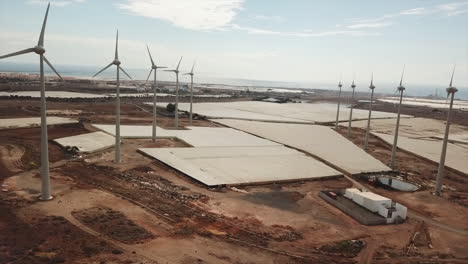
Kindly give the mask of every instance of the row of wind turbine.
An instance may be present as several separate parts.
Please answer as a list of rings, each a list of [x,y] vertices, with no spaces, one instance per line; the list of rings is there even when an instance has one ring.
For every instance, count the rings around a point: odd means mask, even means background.
[[[436,195],[441,196],[442,190],[442,185],[445,169],[445,164],[449,133],[450,129],[452,112],[453,110],[453,104],[455,93],[459,90],[452,85],[456,67],[454,65],[450,81],[449,86],[446,90],[447,94],[447,100],[450,96],[450,105],[447,114],[447,118],[440,159],[436,180],[435,193]],[[404,91],[407,89],[403,86],[403,82],[405,71],[405,65],[404,65],[399,84],[394,94],[399,93],[399,99],[395,129],[391,155],[389,165],[392,169],[396,169],[396,157],[398,145],[398,139],[400,124],[401,112],[401,108],[403,101]],[[369,104],[369,110],[365,137],[364,148],[367,152],[369,145],[369,136],[371,127],[372,109],[375,88],[373,74],[372,75],[369,89],[371,93]],[[338,85],[339,89],[338,96],[337,113],[335,125],[335,129],[338,129],[339,116],[340,112],[340,101],[342,89],[341,79]],[[349,120],[348,123],[348,139],[351,133],[351,128],[353,105],[351,101]],[[356,86],[353,79],[351,87],[352,91],[351,100],[354,100],[354,93]]]

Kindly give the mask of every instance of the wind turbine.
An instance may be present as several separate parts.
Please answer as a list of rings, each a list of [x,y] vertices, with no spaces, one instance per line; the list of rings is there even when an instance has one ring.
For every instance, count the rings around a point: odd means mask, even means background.
[[[115,142],[115,162],[120,162],[121,160],[120,149],[120,69],[128,78],[132,79],[129,75],[120,65],[121,63],[118,57],[118,31],[117,29],[116,41],[115,52],[115,56],[113,61],[108,65],[94,75],[92,76],[95,77],[113,65],[117,66],[116,77],[116,130],[115,135],[116,133]]]
[[[342,86],[341,79],[338,85],[339,88],[338,99],[337,113],[336,117],[335,130],[339,129],[338,128],[339,117],[340,109],[340,103],[341,103],[340,101],[342,89],[343,84]]]
[[[457,88],[453,87],[452,85],[455,69],[455,65],[454,67],[449,86],[446,90],[447,92],[447,98],[451,95],[449,110],[448,110],[446,126],[444,138],[442,148],[441,156],[439,164],[437,177],[436,182],[436,189],[435,191],[436,195],[441,196],[442,186],[442,181],[444,176],[444,172],[446,155],[447,145],[450,127],[452,107],[453,107],[454,96],[457,91],[458,91]]]
[[[178,128],[178,103],[179,85],[179,67],[182,60],[183,56],[182,56],[179,61],[177,66],[175,70],[164,70],[170,72],[174,72],[176,75],[176,96],[175,101],[176,99],[175,106],[175,127]]]
[[[352,121],[353,107],[353,102],[355,94],[355,90],[356,86],[353,79],[353,81],[351,86],[352,90],[352,93],[350,109],[350,113],[348,127],[347,135],[348,137],[349,138],[351,134],[351,125]]]
[[[365,139],[364,149],[367,150],[368,148],[368,143],[370,131],[370,126],[372,110],[372,106],[374,93],[375,86],[373,84],[373,75],[372,73],[371,82],[369,88],[371,90],[371,94],[369,106],[369,113],[367,127]]]
[[[11,57],[34,52],[40,56],[40,79],[41,87],[40,85],[41,103],[41,174],[41,193],[40,200],[49,200],[53,198],[50,193],[51,193],[49,170],[48,143],[47,123],[46,114],[45,80],[44,73],[44,60],[50,68],[57,74],[59,78],[63,81],[62,77],[58,73],[49,61],[44,55],[46,51],[44,47],[44,38],[47,21],[50,6],[49,2],[46,12],[38,42],[35,47],[23,50],[2,56],[0,56],[0,59]]]
[[[156,95],[157,87],[157,69],[166,68],[168,67],[157,66],[153,60],[148,45],[147,46],[147,50],[151,61],[152,67],[148,76],[146,82],[148,81],[150,77],[152,72],[154,71],[154,80],[153,87],[154,85],[153,105],[153,117],[152,136],[152,141],[156,143],[156,127],[157,119],[156,121],[157,107],[157,93]]]
[[[390,164],[389,164],[391,168],[394,168],[396,155],[397,144],[399,131],[400,117],[403,95],[405,88],[406,87],[402,86],[405,69],[405,65],[404,65],[399,85],[396,91],[398,91],[400,94],[399,104],[398,109],[397,120],[395,132],[394,136],[394,140],[392,150]]]
[[[194,72],[193,72],[195,65],[195,61],[192,67],[191,72],[190,72],[183,75],[190,75],[191,79],[190,96],[190,111],[189,120],[189,124],[192,125],[192,114],[193,96],[193,82]]]

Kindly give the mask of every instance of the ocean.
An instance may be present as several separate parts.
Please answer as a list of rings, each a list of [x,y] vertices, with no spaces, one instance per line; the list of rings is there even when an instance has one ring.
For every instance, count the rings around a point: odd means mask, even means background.
[[[245,87],[291,88],[314,89],[337,90],[336,83],[291,82],[246,79],[213,77],[202,74],[197,74],[195,82],[201,84],[218,84]],[[75,77],[90,77],[102,68],[87,66],[61,65],[54,65],[61,75]],[[437,92],[438,95],[443,97],[445,94],[445,87],[426,85],[412,85],[406,87],[405,96],[421,97],[433,95]],[[5,62],[0,62],[0,72],[12,72],[34,74],[39,74],[38,65],[32,64]],[[136,80],[146,80],[150,69],[124,69]],[[395,90],[395,84],[379,84],[375,92],[386,94],[393,94]],[[158,71],[158,79],[164,81],[174,81],[173,73]],[[456,99],[468,100],[468,88],[460,88],[456,95]],[[98,76],[101,78],[106,79],[115,78],[115,69],[110,68]],[[365,87],[358,87],[355,91],[367,92],[369,88]],[[46,65],[45,70],[47,75],[55,75]],[[181,77],[182,82],[188,82],[189,78]]]

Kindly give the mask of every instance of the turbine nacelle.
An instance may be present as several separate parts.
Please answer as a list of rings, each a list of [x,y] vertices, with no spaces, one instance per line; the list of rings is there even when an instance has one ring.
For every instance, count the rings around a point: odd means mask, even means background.
[[[448,87],[446,90],[448,94],[455,93],[459,90],[458,89],[454,87]]]
[[[120,60],[116,59],[115,59],[112,64],[113,64],[117,66],[119,66],[121,64]]]
[[[401,92],[403,92],[406,88],[403,86],[401,85],[397,87],[397,90]]]
[[[35,53],[39,55],[43,55],[46,51],[44,47],[37,45],[39,46],[36,46],[33,48]]]
[[[369,87],[369,89],[374,90],[376,88],[372,83]]]

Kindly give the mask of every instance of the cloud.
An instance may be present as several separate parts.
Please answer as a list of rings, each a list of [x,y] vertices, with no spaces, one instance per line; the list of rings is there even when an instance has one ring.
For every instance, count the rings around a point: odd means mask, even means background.
[[[421,15],[426,13],[427,12],[426,8],[419,7],[421,8],[416,8],[412,9],[404,10],[399,13],[401,15]]]
[[[65,6],[71,4],[79,3],[83,3],[87,1],[88,0],[51,0],[53,1],[45,0],[29,0],[29,3],[32,4],[40,4],[45,5],[49,3],[54,6],[58,6],[60,7]]]
[[[377,28],[390,26],[393,24],[388,22],[386,23],[359,23],[345,26],[348,28],[351,29],[370,28]]]
[[[244,0],[158,0],[126,0],[126,3],[120,3],[116,6],[135,15],[158,19],[169,22],[178,27],[194,30],[210,30],[223,29],[227,24],[231,23],[241,8]]]
[[[260,14],[253,14],[255,15],[251,15],[250,17],[256,20],[265,21],[272,21],[279,22],[284,20],[283,17],[279,16],[271,16]]]
[[[400,12],[385,14],[379,17],[373,18],[363,18],[353,19],[343,24],[335,25],[338,27],[342,27],[351,29],[368,28],[374,28],[392,26],[390,25],[395,24],[391,21],[404,16],[423,16],[440,14],[448,16],[455,16],[463,14],[468,12],[468,2],[455,2],[457,3],[452,3],[434,6],[424,7],[420,7],[398,11]]]
[[[236,24],[232,24],[232,29],[237,30],[244,31],[250,34],[267,35],[285,36],[294,37],[318,37],[337,36],[341,35],[352,36],[375,36],[380,35],[380,33],[355,30],[340,30],[326,31],[316,32],[312,30],[294,31],[289,32],[287,31],[279,31],[249,27],[240,26]]]
[[[461,3],[455,3],[445,4],[437,6],[438,10],[439,10],[446,13],[448,17],[449,16],[455,16],[466,13],[468,12],[468,2],[463,2]]]

